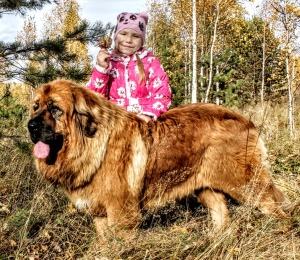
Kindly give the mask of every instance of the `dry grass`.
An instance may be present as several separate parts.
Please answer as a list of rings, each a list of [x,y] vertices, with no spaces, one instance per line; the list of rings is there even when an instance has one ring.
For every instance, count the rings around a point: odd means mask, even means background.
[[[68,200],[60,189],[45,183],[36,172],[30,150],[31,146],[29,139],[7,138],[0,138],[0,259],[143,259],[300,259],[300,218],[299,214],[300,196],[300,156],[299,149],[300,137],[299,130],[295,132],[295,136],[290,139],[287,121],[287,110],[284,106],[269,107],[258,107],[243,109],[242,113],[251,117],[258,127],[269,150],[270,160],[277,185],[288,195],[294,206],[289,215],[288,220],[282,221],[264,216],[256,209],[238,204],[230,200],[228,204],[233,217],[228,227],[220,232],[214,232],[207,209],[201,206],[194,197],[175,202],[168,206],[151,210],[143,213],[143,221],[138,229],[128,234],[126,240],[118,238],[108,234],[99,242],[96,238],[91,215],[78,212],[70,205]],[[23,127],[13,128],[4,135],[27,136],[25,122]],[[300,129],[299,106],[296,110],[296,129]]]

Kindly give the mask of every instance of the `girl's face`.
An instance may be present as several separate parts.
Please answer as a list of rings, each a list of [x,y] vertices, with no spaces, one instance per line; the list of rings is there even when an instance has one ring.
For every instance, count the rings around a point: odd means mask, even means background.
[[[115,46],[117,51],[123,54],[130,55],[134,54],[137,51],[142,47],[142,39],[140,35],[135,30],[131,29],[125,29],[121,31],[120,31],[117,36],[115,40]]]

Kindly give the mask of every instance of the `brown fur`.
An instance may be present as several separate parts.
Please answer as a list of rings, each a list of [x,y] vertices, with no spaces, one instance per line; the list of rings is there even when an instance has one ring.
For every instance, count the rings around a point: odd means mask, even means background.
[[[266,149],[253,123],[244,117],[224,107],[211,104],[196,104],[179,107],[166,112],[155,122],[146,123],[134,115],[106,100],[102,96],[69,81],[57,80],[41,87],[36,93],[31,105],[32,122],[42,120],[41,139],[47,127],[52,130],[54,134],[49,141],[52,145],[50,155],[45,159],[36,159],[38,171],[49,181],[60,185],[77,208],[91,212],[94,216],[97,232],[101,232],[106,226],[118,223],[129,228],[136,226],[142,208],[149,208],[164,202],[194,194],[211,212],[214,223],[219,227],[228,219],[229,214],[226,204],[226,194],[240,202],[256,206],[264,213],[281,218],[286,217],[281,205],[288,202],[284,195],[276,188],[272,182],[266,157]],[[57,106],[60,112],[50,109]]]

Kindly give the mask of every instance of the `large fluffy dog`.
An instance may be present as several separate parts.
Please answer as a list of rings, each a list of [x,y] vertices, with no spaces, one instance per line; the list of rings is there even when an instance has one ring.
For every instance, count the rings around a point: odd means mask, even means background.
[[[108,225],[117,223],[132,229],[138,222],[141,209],[155,206],[159,203],[193,194],[197,196],[200,202],[209,208],[214,222],[217,226],[221,226],[229,215],[226,203],[227,194],[239,202],[257,206],[263,213],[282,218],[286,217],[281,205],[288,202],[284,195],[273,184],[266,159],[266,149],[253,123],[244,117],[224,107],[211,104],[196,104],[179,107],[166,112],[155,122],[146,123],[133,114],[115,105],[98,94],[65,80],[58,80],[44,85],[36,92],[31,105],[31,117],[28,126],[32,140],[35,144],[34,150],[38,170],[47,180],[61,186],[77,208],[91,212],[94,216],[96,231],[99,232]]]

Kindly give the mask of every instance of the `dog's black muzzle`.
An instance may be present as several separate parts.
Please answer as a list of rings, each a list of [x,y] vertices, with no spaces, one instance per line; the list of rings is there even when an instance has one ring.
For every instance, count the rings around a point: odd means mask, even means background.
[[[29,131],[32,142],[36,144],[36,143],[40,141],[50,146],[50,154],[48,159],[48,163],[50,164],[55,162],[56,156],[58,152],[62,149],[64,140],[63,135],[54,132],[52,126],[46,123],[46,122],[43,117],[37,117],[30,119],[27,126]]]
[[[51,126],[47,125],[45,121],[42,117],[38,117],[30,119],[27,126],[30,134],[31,139],[34,143],[38,143],[36,142],[41,141],[45,143],[50,143],[56,139],[56,135],[53,131]]]

